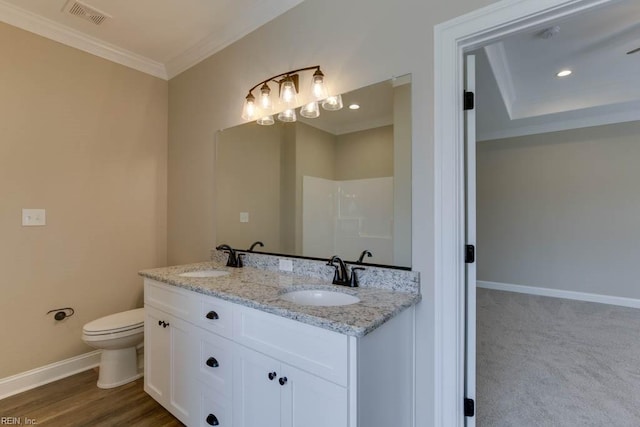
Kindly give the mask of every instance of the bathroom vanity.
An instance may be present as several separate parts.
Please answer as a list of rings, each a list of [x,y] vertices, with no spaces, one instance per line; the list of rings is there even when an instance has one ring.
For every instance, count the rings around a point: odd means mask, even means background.
[[[147,270],[140,273],[145,279],[145,391],[188,426],[299,427],[410,426],[413,414],[414,338],[414,304],[420,300],[419,293],[372,287],[353,288],[331,285],[325,279],[252,267],[230,268],[214,262]],[[285,293],[306,289],[345,293],[360,300],[355,304],[337,306],[310,306],[282,299]],[[217,277],[197,277],[207,271],[214,271]]]

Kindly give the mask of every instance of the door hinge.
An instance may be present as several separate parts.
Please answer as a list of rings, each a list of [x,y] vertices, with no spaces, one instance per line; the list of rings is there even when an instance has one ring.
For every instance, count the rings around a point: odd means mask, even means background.
[[[475,261],[475,246],[473,245],[466,245],[465,248],[465,263],[474,263]]]
[[[473,399],[465,398],[464,401],[464,416],[467,417],[473,417],[475,414],[475,403]]]
[[[464,110],[470,110],[474,109],[474,93],[469,91],[464,91],[463,96],[463,102]]]

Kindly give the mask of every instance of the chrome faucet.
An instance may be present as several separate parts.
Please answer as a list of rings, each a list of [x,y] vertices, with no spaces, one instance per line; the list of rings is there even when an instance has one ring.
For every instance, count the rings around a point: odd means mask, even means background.
[[[237,254],[235,250],[228,245],[224,244],[216,247],[217,250],[221,250],[226,251],[229,255],[226,265],[228,267],[240,268],[243,267],[242,256],[245,254]]]

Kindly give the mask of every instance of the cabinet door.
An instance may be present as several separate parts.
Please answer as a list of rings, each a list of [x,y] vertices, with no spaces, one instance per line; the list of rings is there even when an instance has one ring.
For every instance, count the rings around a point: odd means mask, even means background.
[[[282,388],[282,427],[348,427],[348,394],[346,388],[284,364],[281,369],[287,381]]]
[[[147,305],[145,309],[145,390],[183,423],[189,425],[196,405],[194,403],[197,396],[197,383],[193,372],[197,359],[193,327],[186,322]]]
[[[166,405],[168,401],[169,377],[170,338],[167,329],[163,328],[161,322],[166,321],[168,316],[166,314],[154,309],[149,306],[145,306],[144,341],[145,348],[144,351],[144,388],[146,392],[161,404]]]
[[[170,367],[169,371],[170,375],[169,410],[186,425],[192,425],[191,420],[197,408],[198,384],[195,378],[195,369],[197,365],[197,351],[195,335],[195,327],[186,322],[176,318],[171,318],[170,325],[168,328],[170,335]]]
[[[282,387],[279,383],[280,373],[280,362],[239,345],[235,345],[234,350],[233,396],[233,413],[234,427],[281,427],[281,416],[280,412],[281,404],[280,394]]]

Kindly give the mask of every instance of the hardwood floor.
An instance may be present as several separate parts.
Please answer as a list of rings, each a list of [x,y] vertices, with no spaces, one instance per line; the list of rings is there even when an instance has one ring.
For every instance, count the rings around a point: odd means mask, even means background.
[[[112,389],[104,390],[96,387],[97,371],[89,370],[17,395],[0,400],[0,420],[4,424],[58,426],[149,426],[175,427],[184,426],[180,422],[143,391],[143,379]]]

